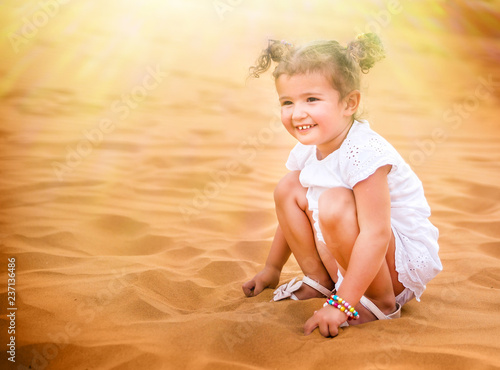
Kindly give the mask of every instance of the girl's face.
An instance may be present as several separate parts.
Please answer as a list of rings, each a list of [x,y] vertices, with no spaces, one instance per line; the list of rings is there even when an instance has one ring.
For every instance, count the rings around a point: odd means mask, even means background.
[[[276,80],[276,86],[281,106],[281,120],[288,132],[304,145],[316,145],[322,159],[339,148],[347,134],[353,121],[352,116],[357,108],[359,101],[359,92],[355,91],[355,107],[353,105],[351,93],[341,101],[339,92],[333,88],[326,77],[317,71],[313,73],[293,75],[280,75]]]

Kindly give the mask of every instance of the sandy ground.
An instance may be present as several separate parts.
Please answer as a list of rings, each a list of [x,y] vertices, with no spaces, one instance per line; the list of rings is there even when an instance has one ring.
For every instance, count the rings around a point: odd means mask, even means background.
[[[76,1],[8,1],[0,3],[0,171],[1,317],[2,369],[319,369],[337,367],[356,369],[485,369],[500,367],[500,266],[500,135],[499,120],[500,5],[495,1],[226,1]],[[276,95],[270,75],[247,81],[246,72],[270,37],[300,43],[319,38],[333,38],[345,43],[365,30],[380,33],[389,54],[363,81],[364,117],[397,148],[421,178],[433,212],[431,220],[439,229],[443,272],[429,284],[420,304],[414,301],[404,307],[402,319],[345,329],[335,339],[323,339],[318,332],[303,337],[302,325],[323,300],[270,303],[272,289],[250,299],[243,296],[241,284],[262,269],[276,225],[272,195],[275,184],[286,172],[284,164],[294,141],[280,125]],[[301,273],[293,257],[283,269],[282,283]],[[15,259],[15,281],[8,280],[8,258]],[[12,335],[15,343],[15,363],[10,362],[8,352]],[[16,294],[8,294],[9,281]]]

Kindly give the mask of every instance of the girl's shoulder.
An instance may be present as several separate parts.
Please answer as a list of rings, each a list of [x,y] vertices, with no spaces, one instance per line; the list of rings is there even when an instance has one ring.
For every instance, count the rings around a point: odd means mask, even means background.
[[[398,153],[391,144],[384,138],[370,127],[369,121],[354,121],[349,133],[343,143],[340,149],[341,154],[345,157],[353,158],[361,156],[367,156],[394,155]]]
[[[342,176],[348,185],[352,187],[358,182],[364,179],[376,171],[376,169],[384,165],[391,164],[395,170],[401,165],[403,161],[400,155],[392,145],[378,133],[371,129],[368,121],[355,121],[348,135],[344,141],[339,151],[339,168]]]

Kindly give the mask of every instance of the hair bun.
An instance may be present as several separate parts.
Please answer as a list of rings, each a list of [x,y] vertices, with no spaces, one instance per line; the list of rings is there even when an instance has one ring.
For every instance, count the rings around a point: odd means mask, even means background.
[[[293,48],[292,44],[284,41],[269,39],[267,48],[263,50],[256,62],[256,66],[249,67],[249,75],[255,78],[258,78],[260,74],[268,70],[273,62],[279,63],[285,59],[290,53]]]
[[[365,33],[359,35],[352,41],[347,44],[347,54],[358,63],[363,73],[367,73],[374,64],[385,57],[385,52],[380,38],[374,33]]]

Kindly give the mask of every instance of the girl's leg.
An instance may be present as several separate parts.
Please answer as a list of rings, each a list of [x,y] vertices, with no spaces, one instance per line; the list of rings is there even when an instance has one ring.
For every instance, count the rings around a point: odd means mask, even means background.
[[[299,179],[300,171],[294,171],[285,176],[278,184],[274,193],[277,215],[279,224],[287,243],[304,274],[330,290],[334,288],[334,282],[319,255],[316,246],[314,234],[310,219],[311,216],[307,206],[306,189],[300,184]],[[303,283],[302,287],[294,294],[300,299],[305,299],[317,297],[323,297],[323,295],[307,285]],[[335,274],[331,275],[336,279],[336,266],[334,266]]]
[[[344,188],[333,188],[324,192],[319,199],[319,222],[327,247],[338,262],[341,272],[344,276],[350,261],[351,253],[359,232],[355,200],[352,190]],[[372,282],[367,289],[364,295],[375,303],[384,313],[389,314],[395,310],[395,296],[402,292],[404,287],[398,280],[398,275],[395,269],[395,240],[393,234],[386,253],[386,259]],[[363,307],[359,303],[356,307],[362,318],[376,319]]]

